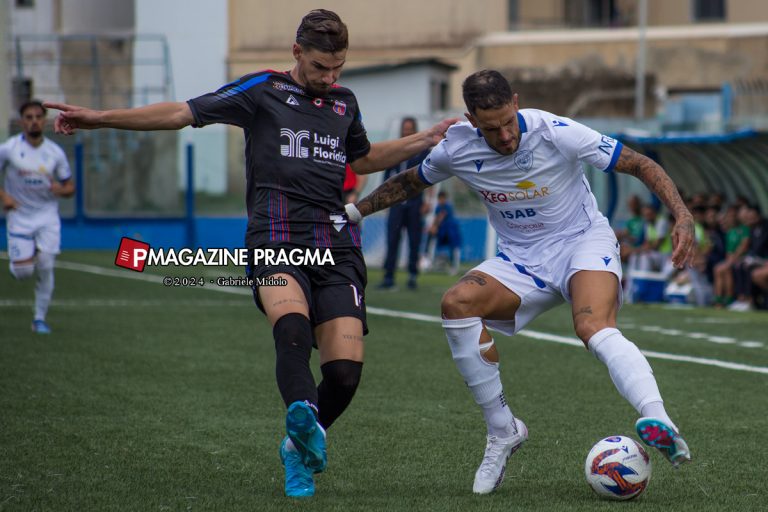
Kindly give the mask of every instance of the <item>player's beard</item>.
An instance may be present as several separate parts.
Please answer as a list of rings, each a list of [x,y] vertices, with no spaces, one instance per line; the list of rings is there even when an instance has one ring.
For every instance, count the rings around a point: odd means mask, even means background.
[[[37,139],[41,137],[43,133],[42,130],[33,130],[35,131],[31,131],[27,132],[28,137],[32,139]]]
[[[497,152],[503,155],[508,156],[514,154],[518,150],[519,146],[519,140],[514,140],[507,146],[502,146],[500,145],[495,148]]]
[[[325,97],[331,90],[330,86],[322,88],[318,88],[308,83],[305,86],[306,93],[311,96],[321,98]]]

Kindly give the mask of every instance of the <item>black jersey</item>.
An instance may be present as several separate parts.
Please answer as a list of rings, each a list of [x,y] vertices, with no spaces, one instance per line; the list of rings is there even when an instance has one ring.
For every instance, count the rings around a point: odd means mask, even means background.
[[[243,128],[246,142],[245,152],[248,224],[245,243],[249,248],[273,245],[294,245],[308,247],[360,247],[359,227],[345,223],[342,193],[346,163],[364,156],[371,150],[356,99],[351,90],[336,86],[323,98],[312,97],[285,72],[263,71],[245,76],[213,92],[187,101],[193,113],[195,128],[215,123],[231,124]]]

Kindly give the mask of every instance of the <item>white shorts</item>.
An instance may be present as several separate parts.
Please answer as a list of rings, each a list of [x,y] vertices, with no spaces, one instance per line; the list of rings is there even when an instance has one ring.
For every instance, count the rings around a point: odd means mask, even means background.
[[[33,257],[37,251],[55,254],[60,254],[61,223],[57,212],[46,211],[29,214],[12,210],[7,213],[7,233],[9,258],[13,261],[25,260]]]
[[[618,240],[607,222],[594,225],[582,234],[555,242],[544,251],[549,257],[542,257],[543,262],[516,262],[514,253],[500,253],[497,257],[484,261],[473,269],[488,274],[520,297],[521,304],[512,320],[484,320],[487,326],[508,335],[513,335],[542,313],[566,301],[570,302],[569,283],[570,279],[576,272],[584,270],[611,272],[617,276],[619,283],[617,300],[620,306],[622,301],[621,284],[622,274]]]

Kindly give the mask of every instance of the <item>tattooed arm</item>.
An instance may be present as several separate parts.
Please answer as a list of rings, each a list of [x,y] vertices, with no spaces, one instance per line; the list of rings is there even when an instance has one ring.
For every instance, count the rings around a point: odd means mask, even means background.
[[[672,261],[674,266],[678,268],[684,268],[687,263],[691,263],[694,255],[694,246],[695,238],[693,217],[685,205],[674,183],[662,167],[651,159],[624,146],[615,167],[615,171],[631,175],[641,180],[662,202],[673,215],[676,221],[672,234],[673,248]]]
[[[370,194],[355,204],[362,217],[364,217],[416,196],[430,186],[419,178],[418,171],[418,167],[414,167],[393,176],[379,186]]]

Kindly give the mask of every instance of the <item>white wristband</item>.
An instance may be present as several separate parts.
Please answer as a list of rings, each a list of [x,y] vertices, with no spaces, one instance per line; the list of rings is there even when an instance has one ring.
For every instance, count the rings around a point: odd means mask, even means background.
[[[356,223],[360,223],[362,220],[362,215],[356,206],[352,203],[345,204],[345,210],[348,218],[351,222]]]

